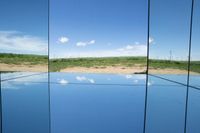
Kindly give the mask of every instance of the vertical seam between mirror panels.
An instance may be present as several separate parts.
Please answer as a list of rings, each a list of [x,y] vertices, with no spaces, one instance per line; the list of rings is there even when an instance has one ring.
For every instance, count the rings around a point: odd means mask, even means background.
[[[143,133],[147,132],[146,131],[146,123],[147,109],[148,91],[148,81],[149,67],[149,39],[150,31],[149,33],[150,29],[150,0],[148,0],[147,7],[148,5],[147,16],[147,55],[146,64],[147,62],[146,67],[146,83],[145,92],[145,96],[144,103],[145,101],[144,106],[144,118]]]
[[[1,77],[2,79],[1,74],[1,70],[0,73],[0,118],[1,116],[0,121],[1,121],[0,128],[0,133],[2,133],[3,129],[1,128],[3,128],[2,123],[3,125],[2,121],[3,123],[2,118],[2,84]]]
[[[194,0],[191,0],[191,9],[190,13],[191,12],[190,16],[190,20],[189,33],[189,43],[188,58],[188,69],[187,84],[186,96],[185,105],[185,114],[184,129],[184,133],[188,132],[187,131],[187,122],[188,112],[188,108],[189,92],[190,77],[190,73],[191,57],[191,49],[192,45],[191,47],[192,40],[192,36],[193,20],[193,16],[194,4]]]
[[[48,0],[48,10],[47,8],[48,12],[48,103],[49,117],[49,124],[48,122],[49,126],[49,133],[51,133],[51,101],[50,97],[51,99],[50,93],[51,95],[50,90],[50,0]]]

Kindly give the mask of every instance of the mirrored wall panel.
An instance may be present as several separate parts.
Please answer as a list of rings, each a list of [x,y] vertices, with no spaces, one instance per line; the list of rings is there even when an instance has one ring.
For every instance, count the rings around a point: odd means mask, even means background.
[[[2,103],[1,94],[2,96],[1,91],[1,72],[0,74],[0,113],[2,114]],[[2,131],[2,116],[1,114],[0,117],[0,131]]]
[[[146,123],[146,133],[184,133],[185,109],[186,94],[187,86],[186,86],[172,82],[153,76],[149,76],[148,87],[147,109],[146,112],[147,112]],[[184,78],[184,76],[181,77]]]
[[[48,68],[48,55],[47,57],[48,49],[48,0],[1,0],[0,3],[0,61],[0,71],[12,71],[41,72],[47,72]]]
[[[187,127],[187,131],[188,133],[193,132],[191,133],[196,133],[200,132],[200,127],[198,126],[200,122],[200,103],[199,105],[200,99],[200,51],[200,42],[199,44],[200,38],[200,0],[194,0],[194,9],[193,20],[192,39],[191,53],[190,72],[190,83],[189,81],[191,87],[189,89],[188,108]]]
[[[200,0],[195,0],[194,3],[193,21],[192,35],[191,46],[191,53],[190,70],[190,86],[192,86],[196,87],[200,89],[200,12],[199,14],[200,10]]]
[[[77,133],[81,132],[94,133],[123,133],[121,132],[132,133],[134,132],[139,133],[143,133],[144,113],[144,101],[145,89],[146,75],[131,75],[127,76],[123,75],[105,74],[95,74],[71,73],[65,74],[60,72],[51,74],[51,123],[51,128],[52,133],[64,132]]]
[[[99,73],[125,74],[142,73],[146,73],[147,37],[147,0],[84,0],[51,0],[50,9],[50,71],[57,72],[66,72]]]
[[[150,46],[149,45],[150,51],[150,56],[149,54],[150,61],[149,74],[153,74],[159,76],[167,78],[172,80],[174,75],[178,75],[181,76],[181,80],[184,79],[182,83],[186,83],[187,79],[188,69],[189,44],[190,22],[192,0],[150,0],[150,36],[149,40]],[[179,77],[175,80],[178,81]]]
[[[192,87],[188,88],[190,89],[189,92],[188,104],[187,113],[188,111],[187,116],[187,126],[186,128],[188,133],[199,133],[200,131],[199,123],[200,121],[200,103],[199,105],[200,99],[200,90]]]
[[[146,74],[147,50],[147,0],[66,0],[51,0],[50,7],[50,77],[52,121],[52,133],[62,132],[79,133],[79,132],[96,133],[119,133],[123,132],[130,133],[143,131],[144,109],[145,86],[146,80]]]
[[[1,89],[2,115],[2,133],[49,133],[50,129],[50,118],[49,101],[48,84],[47,79],[48,77],[46,73],[42,73],[18,72],[19,73],[14,72],[12,73],[2,73],[1,76]]]

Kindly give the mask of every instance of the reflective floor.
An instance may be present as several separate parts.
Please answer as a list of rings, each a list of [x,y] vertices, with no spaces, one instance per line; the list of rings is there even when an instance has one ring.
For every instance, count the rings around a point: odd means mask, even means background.
[[[144,111],[145,101],[146,75],[138,74],[133,75],[101,74],[65,73],[50,73],[50,84],[48,84],[48,73],[8,73],[1,75],[2,99],[2,129],[3,133],[48,133],[51,127],[52,133],[63,133],[67,132],[72,133],[128,133],[142,133],[144,125]],[[186,92],[187,86],[167,81],[153,76],[149,76],[147,102],[146,133],[184,133],[184,128],[185,112]],[[200,129],[199,125],[200,119],[200,90],[190,87],[189,90],[187,128],[188,133],[199,133]],[[192,82],[195,86],[199,83],[199,77],[194,75]],[[185,75],[172,75],[174,79],[181,79],[181,77],[185,77]],[[167,78],[171,78],[171,75],[163,75]]]
[[[49,131],[49,114],[48,93],[48,89],[47,74],[41,74],[37,75],[37,73],[12,73],[8,74],[1,74],[3,82],[1,83],[2,91],[2,132],[5,133],[48,133]],[[26,76],[22,78],[18,78],[21,76]],[[32,75],[33,76],[28,76],[28,75]]]

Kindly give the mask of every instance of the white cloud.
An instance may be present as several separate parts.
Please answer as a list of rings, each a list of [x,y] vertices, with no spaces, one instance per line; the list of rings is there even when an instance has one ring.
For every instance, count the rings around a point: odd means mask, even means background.
[[[83,42],[81,41],[76,43],[76,46],[80,47],[84,47],[88,45],[94,44],[95,42],[95,40],[92,40],[88,42]]]
[[[95,40],[91,40],[89,43],[90,44],[94,44],[95,42]]]
[[[149,86],[153,85],[151,84],[153,83],[149,81],[147,84]]]
[[[86,80],[86,77],[82,76],[78,76],[75,78],[79,81],[83,81]]]
[[[136,84],[140,81],[136,79],[134,81],[135,85]]]
[[[125,75],[126,79],[130,79],[134,76],[130,75],[126,75],[126,77]]]
[[[48,41],[41,38],[35,36],[25,35],[19,32],[15,31],[0,31],[0,52],[5,53],[12,53],[29,54],[47,54],[48,46]]]
[[[91,83],[95,83],[94,79],[89,79],[87,80]]]
[[[76,76],[76,79],[81,82],[82,81],[87,81],[91,83],[95,83],[95,80],[90,78],[86,78],[85,76]]]
[[[153,37],[149,37],[149,44],[154,44],[155,42],[154,43],[154,38]]]
[[[155,84],[155,82],[151,80],[149,80],[147,84],[149,86],[151,86]]]
[[[69,42],[69,38],[65,37],[62,37],[58,38],[58,43],[63,44],[65,44]]]
[[[85,42],[77,42],[76,46],[86,46],[88,44]]]
[[[62,80],[59,80],[59,83],[63,85],[70,83],[66,80],[64,79],[60,79]]]
[[[104,50],[100,50],[84,51],[71,51],[64,53],[57,54],[57,56],[55,57],[50,56],[50,58],[71,58],[88,57],[112,57],[129,56],[146,56],[147,54],[147,45],[145,44],[140,44],[139,42],[135,42],[134,44],[127,45],[123,47],[114,49]],[[85,43],[81,42],[78,43],[81,43],[77,45],[81,46],[85,46]],[[91,41],[94,42],[96,41]]]
[[[8,73],[2,74],[2,80],[11,79],[6,81],[7,82],[2,82],[2,89],[15,89],[13,90],[23,89],[23,86],[27,85],[31,85],[35,83],[33,82],[47,82],[48,78],[48,77],[47,73],[40,74],[36,72],[17,72],[13,73]],[[16,78],[14,77],[19,77],[22,76],[21,78]],[[23,76],[27,76],[28,77],[23,77]],[[15,79],[12,79],[13,78]]]
[[[120,50],[120,54],[126,56],[146,56],[147,50],[147,46],[146,45],[138,44],[134,44],[132,45],[128,45],[124,47],[118,49],[119,52]]]
[[[141,80],[146,80],[146,75],[144,73],[143,75],[135,74],[134,75],[128,74],[129,75],[125,75],[125,78],[128,79]],[[124,75],[122,75],[123,76],[124,78]]]
[[[128,45],[126,47],[127,50],[130,50],[134,48],[134,46]]]
[[[141,80],[142,82],[146,81],[146,76],[144,73],[143,75],[139,74],[135,74],[133,75],[130,74],[126,75],[121,75],[124,77],[128,80],[132,80],[134,84],[138,84]]]

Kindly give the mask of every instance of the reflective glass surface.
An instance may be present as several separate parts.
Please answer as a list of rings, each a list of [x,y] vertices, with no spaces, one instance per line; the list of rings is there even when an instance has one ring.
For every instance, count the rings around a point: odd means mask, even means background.
[[[200,49],[200,18],[200,0],[195,0],[194,3],[193,21],[192,35],[191,42],[191,53],[190,70],[190,75],[193,75],[190,78],[190,86],[192,86],[200,88],[199,85],[200,87],[200,51],[199,53]],[[196,82],[197,81],[199,82]]]
[[[184,132],[184,128],[185,112],[186,91],[187,87],[182,85],[164,80],[156,77],[150,76],[149,75],[148,92],[147,111],[146,128],[146,132],[149,133],[161,132],[164,133],[176,133],[174,132],[180,133]],[[184,79],[184,76],[181,77]]]
[[[149,48],[150,56],[149,54],[150,61],[149,74],[161,74],[184,75],[184,79],[182,83],[187,83],[188,64],[189,48],[190,23],[191,9],[191,5],[192,1],[190,0],[150,0],[150,33],[149,44],[150,42]]]
[[[50,128],[49,125],[49,99],[47,74],[43,73],[44,74],[38,73],[33,73],[36,74],[30,73],[4,73],[1,75],[2,79],[1,85],[2,107],[2,133],[48,133]],[[19,77],[23,75],[27,77]]]
[[[73,73],[69,74],[63,73],[51,73],[51,82],[50,86],[51,90],[51,102],[52,122],[51,127],[53,133],[62,132],[66,132],[77,133],[81,132],[94,133],[119,133],[123,132],[130,133],[135,132],[142,133],[143,129],[144,102],[145,84],[145,75],[132,75],[98,74],[93,74]]]

